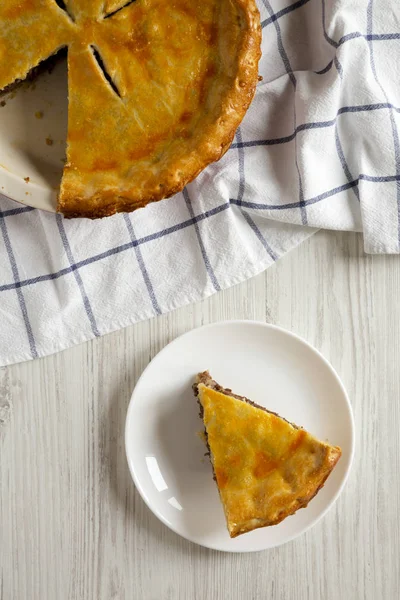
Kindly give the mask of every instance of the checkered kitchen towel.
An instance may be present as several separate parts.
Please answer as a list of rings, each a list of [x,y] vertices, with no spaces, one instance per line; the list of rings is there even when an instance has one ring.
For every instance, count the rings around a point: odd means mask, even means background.
[[[256,97],[229,151],[218,164],[210,166],[181,194],[130,215],[120,215],[101,221],[65,221],[61,217],[26,208],[0,197],[0,365],[45,355],[200,299],[261,272],[318,228],[363,231],[367,253],[399,253],[400,231],[400,0],[258,0],[263,25],[263,55],[259,69],[264,80],[259,84]]]

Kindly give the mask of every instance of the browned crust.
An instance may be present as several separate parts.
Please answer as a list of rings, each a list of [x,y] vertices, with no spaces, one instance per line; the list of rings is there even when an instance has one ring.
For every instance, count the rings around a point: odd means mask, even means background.
[[[224,388],[213,379],[208,371],[205,371],[198,374],[195,382],[192,387],[199,406],[199,416],[203,422],[204,410],[198,396],[199,394],[198,385],[202,384],[209,388],[247,403],[268,413],[272,414],[281,418],[292,425],[296,429],[300,429],[296,424],[291,423],[276,413],[267,409],[243,396],[240,396],[232,392],[231,388]],[[204,434],[207,451],[207,455],[209,455],[213,471],[213,477],[216,482],[216,478],[211,459],[211,452],[208,440],[208,436],[206,428],[204,426]]]
[[[194,393],[197,398],[198,394],[198,385],[203,384],[211,389],[245,402],[268,413],[272,414],[287,422],[296,429],[300,429],[300,427],[292,423],[278,414],[254,402],[243,396],[238,395],[232,392],[232,390],[228,388],[224,388],[220,385],[213,379],[208,371],[205,371],[198,374],[195,382],[193,386]]]
[[[62,213],[67,218],[84,217],[94,219],[113,215],[119,212],[130,212],[143,207],[150,203],[171,197],[179,192],[210,164],[220,159],[230,147],[236,131],[245,115],[255,94],[258,78],[258,63],[261,56],[261,34],[260,15],[255,0],[230,0],[235,2],[241,9],[246,22],[246,27],[242,40],[242,47],[239,55],[237,76],[230,91],[225,98],[222,107],[220,116],[207,133],[206,139],[196,148],[196,155],[193,159],[191,171],[184,173],[181,169],[177,169],[175,173],[171,173],[168,180],[164,180],[151,189],[147,189],[144,195],[139,198],[130,198],[119,195],[112,196],[108,203],[99,192],[95,198],[79,199],[79,203],[73,203],[70,195],[66,193],[65,200],[59,197],[57,211]]]
[[[287,517],[294,514],[297,510],[307,507],[308,503],[315,497],[322,488],[341,456],[341,448],[331,446],[332,450],[329,457],[329,467],[319,486],[306,496],[298,498],[297,502],[291,510],[285,510],[281,511],[279,518],[273,521],[267,520],[259,520],[258,524],[245,525],[233,531],[229,531],[230,537],[234,538],[242,534],[264,527],[277,525]],[[233,393],[231,389],[221,387],[211,376],[207,370],[198,374],[193,385],[193,390],[200,407],[200,417],[203,421],[203,408],[198,397],[199,392],[198,387],[200,383],[209,388],[250,404],[266,412],[274,415],[284,420],[297,429],[301,429],[298,426],[285,419],[278,414],[265,408],[257,404],[245,397]],[[205,426],[204,431],[209,456],[213,471],[213,477],[216,482],[216,479],[211,458],[211,451],[208,442],[208,438]]]
[[[17,90],[24,84],[34,82],[43,72],[51,73],[59,62],[65,59],[67,55],[67,47],[63,46],[58,50],[47,58],[46,58],[30,70],[23,79],[17,79],[2,89],[0,91],[0,98]]]
[[[327,479],[331,473],[341,456],[341,448],[336,447],[337,452],[332,458],[329,469],[318,487],[312,493],[305,497],[297,499],[297,504],[290,510],[281,511],[279,518],[273,521],[262,521],[261,519],[257,525],[243,526],[232,532],[230,532],[230,537],[234,538],[242,534],[264,527],[277,525],[289,516],[295,514],[299,509],[306,508],[309,503],[318,493],[323,487]]]

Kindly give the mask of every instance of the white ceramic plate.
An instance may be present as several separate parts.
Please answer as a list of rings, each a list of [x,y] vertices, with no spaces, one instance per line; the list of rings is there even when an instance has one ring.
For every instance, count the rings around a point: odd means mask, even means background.
[[[189,540],[213,549],[236,552],[256,551],[280,545],[294,538],[314,525],[330,508],[342,489],[349,472],[354,450],[354,425],[351,407],[343,386],[334,370],[319,353],[299,337],[273,326],[247,320],[216,323],[190,332],[173,341],[156,356],[143,373],[133,393],[127,416],[125,438],[128,463],[136,486],[144,500],[157,517],[174,531]],[[228,536],[223,513],[208,457],[204,457],[205,447],[197,433],[202,430],[197,404],[191,388],[195,375],[205,369],[221,384],[282,415],[290,421],[302,426],[318,437],[342,448],[342,457],[324,487],[308,506],[276,526],[257,530],[233,539]]]
[[[33,85],[20,87],[13,95],[0,99],[6,102],[5,106],[0,106],[0,193],[21,203],[52,212],[56,212],[57,196],[61,179],[66,147],[67,117],[67,68],[65,61],[58,63],[51,74],[43,74],[36,79]]]

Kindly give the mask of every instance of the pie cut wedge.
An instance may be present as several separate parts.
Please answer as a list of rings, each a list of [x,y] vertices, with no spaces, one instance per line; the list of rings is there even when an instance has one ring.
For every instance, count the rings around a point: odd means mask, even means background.
[[[207,371],[199,374],[193,387],[200,406],[200,414],[204,424],[206,441],[220,497],[224,510],[229,533],[232,538],[261,527],[276,525],[299,509],[304,508],[322,487],[341,456],[341,449],[318,440],[305,430],[228,389],[223,388],[213,380]]]
[[[209,164],[220,159],[229,147],[236,131],[254,95],[257,83],[261,38],[260,17],[254,0],[0,0],[0,92],[27,77],[45,60],[67,47],[69,93],[67,155],[58,201],[58,210],[68,217],[101,217],[136,209],[179,192]]]

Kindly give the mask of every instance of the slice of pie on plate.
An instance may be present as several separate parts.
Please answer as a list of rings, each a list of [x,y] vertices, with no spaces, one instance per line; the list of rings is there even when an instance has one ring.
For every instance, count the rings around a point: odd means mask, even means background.
[[[25,77],[41,62],[63,48],[68,47],[69,106],[67,158],[60,190],[58,209],[66,216],[102,217],[122,211],[130,211],[178,192],[210,163],[217,160],[225,153],[254,95],[258,76],[261,33],[258,8],[253,0],[42,0],[0,0],[0,91]]]
[[[341,449],[320,441],[304,430],[245,398],[234,394],[230,389],[224,389],[213,380],[207,371],[199,374],[194,385],[194,391],[200,405],[206,439],[215,478],[224,510],[229,533],[232,538],[258,528],[277,524],[300,508],[304,508],[322,487],[341,456]]]

